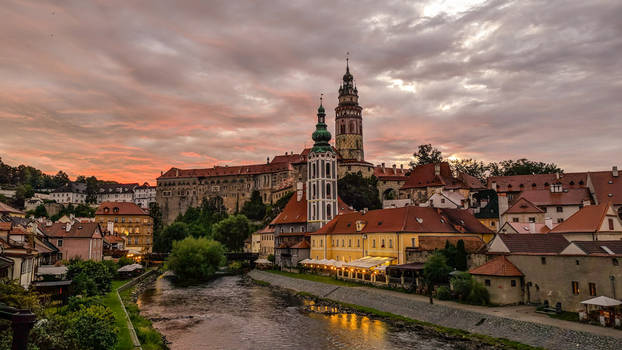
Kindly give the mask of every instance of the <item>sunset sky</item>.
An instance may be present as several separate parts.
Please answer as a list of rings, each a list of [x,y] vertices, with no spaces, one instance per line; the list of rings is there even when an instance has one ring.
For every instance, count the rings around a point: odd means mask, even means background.
[[[70,176],[87,175],[123,182],[150,182],[172,166],[183,168],[265,162],[267,157],[292,151],[298,152],[310,144],[320,92],[324,94],[332,135],[338,87],[345,70],[345,52],[350,52],[350,67],[357,83],[363,114],[366,161],[407,164],[418,144],[432,143],[449,156],[494,161],[521,157],[556,163],[567,171],[606,170],[622,159],[622,1],[475,1],[265,1],[8,1],[0,6],[0,158],[9,165],[28,164],[52,174],[64,169]]]

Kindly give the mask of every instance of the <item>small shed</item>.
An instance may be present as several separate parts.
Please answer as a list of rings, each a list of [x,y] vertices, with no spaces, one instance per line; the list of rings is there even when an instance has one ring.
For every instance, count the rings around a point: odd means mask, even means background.
[[[144,271],[144,267],[140,264],[129,264],[131,265],[126,265],[118,269],[117,272],[120,278],[124,278],[125,279],[134,277],[139,275],[143,273]]]
[[[473,278],[484,285],[488,289],[490,296],[490,301],[495,304],[502,305],[519,304],[523,299],[523,294],[522,289],[524,274],[511,262],[504,256],[499,256],[484,264],[469,271]]]

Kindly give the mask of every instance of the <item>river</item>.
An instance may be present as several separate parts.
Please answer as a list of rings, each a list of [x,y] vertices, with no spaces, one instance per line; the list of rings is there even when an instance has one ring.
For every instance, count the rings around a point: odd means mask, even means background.
[[[217,279],[207,284],[185,288],[177,287],[165,277],[159,279],[136,300],[142,314],[152,320],[155,327],[171,342],[171,349],[355,349],[454,349],[455,345],[449,343],[441,337],[374,318],[353,313],[344,313],[329,306],[318,306],[309,301],[274,288],[257,285],[244,276],[230,276]],[[337,313],[325,314],[333,310]]]

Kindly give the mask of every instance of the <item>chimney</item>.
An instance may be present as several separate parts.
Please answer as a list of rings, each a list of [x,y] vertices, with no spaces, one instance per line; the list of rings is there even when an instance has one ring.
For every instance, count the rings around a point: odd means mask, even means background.
[[[179,177],[179,169],[175,169],[175,170],[176,175],[174,176]]]
[[[400,168],[403,170],[404,165],[402,164],[404,163],[400,164]]]
[[[438,164],[434,164],[434,171],[436,176],[439,176],[440,174],[440,163],[436,163]]]
[[[498,196],[498,204],[500,219],[504,213],[508,210],[509,206],[509,204],[508,199],[505,193],[500,193]],[[501,219],[500,221],[500,226],[501,226],[506,222],[501,222]]]
[[[496,193],[497,189],[497,185],[496,181],[492,181],[491,186],[493,191],[494,190]]]
[[[163,175],[163,171],[161,171],[161,177]]]
[[[617,166],[613,166],[612,169],[612,173],[613,177],[618,177],[619,175],[618,169]]]
[[[552,218],[548,217],[546,217],[544,221],[545,221],[545,226],[550,229],[554,228],[553,227],[553,222]]]
[[[393,166],[393,173],[396,174],[397,174],[396,169],[396,164],[393,164],[392,168]]]
[[[558,172],[556,172],[556,179],[559,180],[560,178],[560,173]]]
[[[66,232],[70,232],[72,224],[72,222],[67,222],[65,226]]]
[[[298,183],[297,181],[296,190],[297,200],[298,202],[302,200],[303,192],[303,183],[299,181]]]
[[[529,228],[529,232],[532,233],[536,233],[535,230],[536,232],[536,227],[535,222],[530,222]]]
[[[285,153],[286,157],[288,154],[287,150]]]
[[[384,173],[385,169],[385,163],[383,163],[385,162],[381,163],[381,165],[383,173]]]
[[[363,208],[362,212],[363,214],[363,215],[367,213],[368,212],[368,208]]]
[[[268,156],[267,159],[267,163],[265,164],[269,164],[270,162],[270,160]]]

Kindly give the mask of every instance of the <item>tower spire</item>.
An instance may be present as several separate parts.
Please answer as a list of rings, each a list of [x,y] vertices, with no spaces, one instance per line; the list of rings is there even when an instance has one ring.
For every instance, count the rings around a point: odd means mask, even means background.
[[[348,74],[349,72],[349,50],[346,54],[346,70]]]
[[[329,142],[332,137],[330,133],[327,129],[327,125],[325,123],[325,117],[326,115],[325,110],[322,104],[323,102],[323,92],[320,96],[320,105],[317,111],[317,116],[318,120],[316,126],[316,130],[312,133],[312,138],[315,142],[312,148],[311,152],[321,153],[322,152],[332,152]]]

